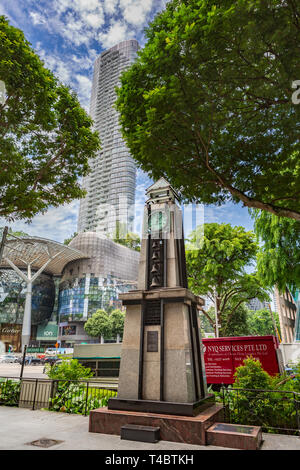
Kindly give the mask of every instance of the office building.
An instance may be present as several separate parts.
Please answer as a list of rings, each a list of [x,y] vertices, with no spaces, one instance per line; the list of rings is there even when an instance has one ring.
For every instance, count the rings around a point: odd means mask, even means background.
[[[133,232],[136,173],[135,164],[121,136],[118,112],[113,107],[116,98],[115,87],[119,85],[120,73],[134,61],[140,44],[135,40],[128,40],[120,43],[101,54],[95,62],[90,107],[90,114],[94,121],[94,127],[99,133],[102,148],[95,159],[90,160],[91,173],[83,179],[83,186],[87,192],[86,197],[80,201],[80,206],[78,224],[78,232],[91,231],[96,231],[104,236],[115,233],[116,227],[116,220],[120,222],[123,229]]]
[[[266,301],[261,301],[257,298],[252,298],[247,304],[247,306],[250,310],[255,311],[256,311],[269,308],[269,303]]]

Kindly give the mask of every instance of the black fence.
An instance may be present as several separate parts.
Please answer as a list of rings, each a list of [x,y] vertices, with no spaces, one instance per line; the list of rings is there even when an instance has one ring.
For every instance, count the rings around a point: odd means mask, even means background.
[[[250,389],[235,389],[222,387],[219,396],[223,403],[224,415],[224,421],[233,424],[239,424],[261,426],[264,432],[269,432],[285,434],[300,435],[300,393],[289,391]]]
[[[87,415],[90,410],[102,407],[107,405],[108,399],[117,395],[116,390],[98,381],[86,380],[55,380],[24,378],[0,377],[0,405],[11,406],[17,406],[34,409],[39,409],[44,408],[48,410]]]
[[[109,398],[118,396],[114,386],[109,386],[95,380],[60,380],[0,377],[0,405],[27,407],[33,410],[43,408],[55,411],[88,415],[90,410],[106,406]],[[217,395],[219,401],[223,402],[224,421],[233,424],[239,424],[261,426],[263,431],[277,433],[300,435],[300,393],[289,391],[250,389],[236,389],[223,387]]]

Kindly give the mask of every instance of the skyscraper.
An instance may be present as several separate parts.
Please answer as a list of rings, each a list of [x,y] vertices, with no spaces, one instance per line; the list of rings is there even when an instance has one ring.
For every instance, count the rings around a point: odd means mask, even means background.
[[[140,44],[135,40],[128,40],[120,43],[101,54],[95,62],[90,107],[90,114],[94,121],[94,127],[99,133],[102,148],[97,157],[90,162],[91,173],[83,179],[83,187],[87,190],[87,195],[80,203],[78,223],[78,232],[89,231],[96,231],[100,234],[113,234],[116,228],[116,221],[120,222],[122,227],[126,227],[128,231],[133,231],[136,172],[135,164],[121,136],[118,113],[113,107],[116,98],[115,89],[118,85],[121,72],[134,61]]]

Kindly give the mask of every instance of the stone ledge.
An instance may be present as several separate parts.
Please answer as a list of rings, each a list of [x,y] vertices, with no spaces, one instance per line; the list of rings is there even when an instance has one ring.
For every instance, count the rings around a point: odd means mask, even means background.
[[[204,299],[200,297],[195,295],[188,289],[180,287],[163,287],[158,289],[152,290],[138,290],[130,291],[126,293],[119,294],[119,299],[122,300],[124,305],[126,305],[126,301],[135,301],[139,303],[138,301],[146,300],[167,299],[184,299],[184,301],[189,301],[197,303],[199,306],[203,306],[205,303]]]
[[[117,435],[121,435],[121,427],[128,424],[159,427],[160,429],[160,439],[167,441],[201,445],[206,445],[206,431],[214,422],[219,421],[223,418],[223,407],[220,405],[212,405],[212,406],[194,417],[181,416],[152,413],[132,412],[126,411],[110,410],[103,408],[91,411],[89,417],[89,432]]]

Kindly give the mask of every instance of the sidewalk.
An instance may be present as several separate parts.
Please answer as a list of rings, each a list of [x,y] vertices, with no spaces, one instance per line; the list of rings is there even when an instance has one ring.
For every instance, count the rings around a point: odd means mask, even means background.
[[[210,446],[199,446],[163,441],[153,444],[125,440],[121,440],[119,436],[107,435],[88,432],[88,417],[80,415],[75,415],[37,410],[33,411],[28,409],[13,407],[0,406],[0,450],[114,450],[191,450],[226,450],[225,448]],[[263,433],[263,441],[262,450],[300,450],[300,438],[296,436],[289,436]],[[42,438],[53,439],[61,442],[47,449],[30,445],[31,442]]]

